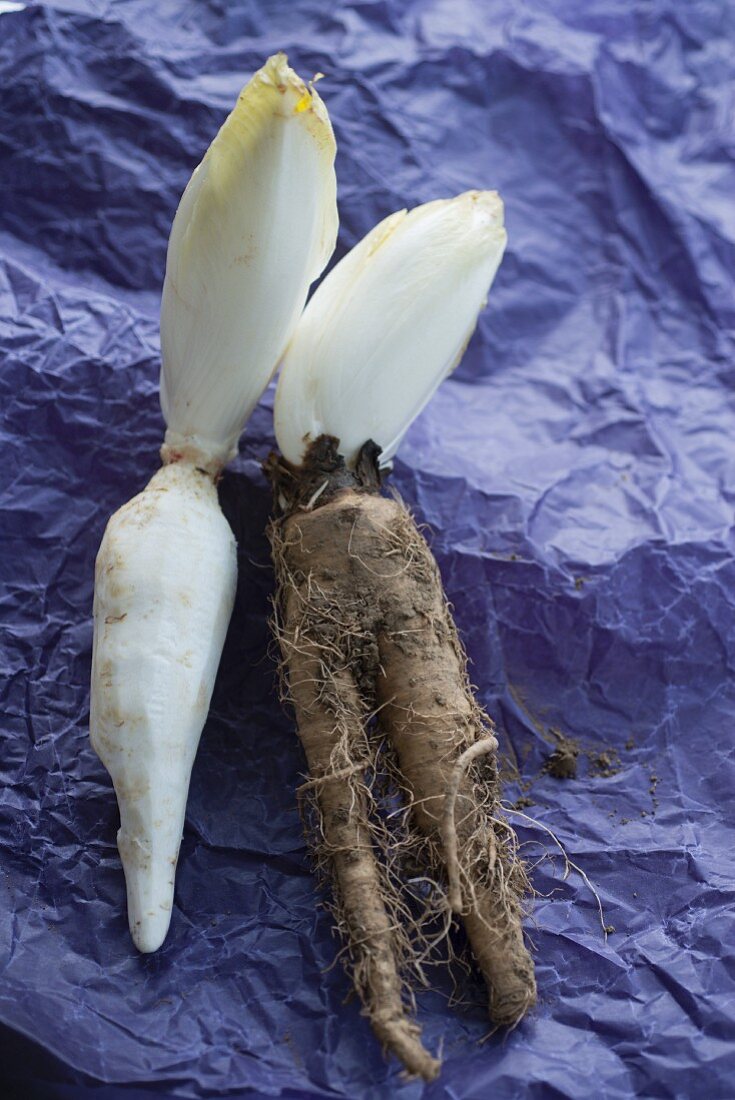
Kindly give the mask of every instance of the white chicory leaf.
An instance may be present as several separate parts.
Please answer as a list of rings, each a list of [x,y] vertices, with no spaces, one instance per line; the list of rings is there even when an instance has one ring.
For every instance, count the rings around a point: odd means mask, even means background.
[[[240,431],[273,373],[301,314],[311,282],[321,273],[333,250],[338,225],[334,165],[336,146],[327,111],[314,88],[305,84],[288,65],[284,54],[271,57],[247,84],[184,191],[171,231],[161,309],[161,404],[168,428],[166,442],[171,448],[193,446],[223,462],[234,455]]]
[[[275,431],[281,451],[293,464],[301,462],[308,442],[323,433],[336,436],[348,464],[354,461],[362,444],[370,438],[381,447],[381,465],[389,463],[407,429],[445,377],[457,365],[473,331],[504,252],[506,242],[502,203],[496,192],[471,191],[449,200],[440,200],[391,215],[374,228],[324,279],[306,308],[285,355],[275,401]]]

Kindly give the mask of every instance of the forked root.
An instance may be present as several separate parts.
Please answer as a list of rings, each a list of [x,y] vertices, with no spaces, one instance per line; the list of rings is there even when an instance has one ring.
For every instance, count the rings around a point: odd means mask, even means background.
[[[366,804],[366,794],[359,765],[364,737],[359,696],[349,670],[332,670],[323,653],[313,643],[284,633],[281,639],[291,672],[291,691],[302,739],[318,801],[322,853],[331,866],[340,919],[344,926],[354,965],[354,976],[373,1030],[386,1049],[397,1055],[409,1073],[431,1081],[438,1073],[441,1064],[426,1051],[420,1040],[420,1028],[409,1019],[403,1001],[395,932],[383,899],[385,887],[372,843]],[[344,759],[353,761],[344,767]]]
[[[293,703],[311,774],[306,786],[317,797],[318,823],[317,855],[327,862],[333,878],[335,918],[348,943],[355,984],[377,1036],[411,1073],[433,1079],[440,1065],[423,1047],[406,1007],[413,1000],[409,977],[423,980],[422,964],[433,944],[429,930],[440,916],[447,930],[454,912],[462,921],[474,957],[488,985],[490,1017],[498,1025],[514,1025],[536,1000],[533,964],[523,941],[521,918],[529,883],[516,852],[515,834],[500,813],[496,741],[490,721],[475,701],[467,678],[465,658],[434,561],[423,537],[400,502],[378,495],[369,461],[353,475],[339,465],[323,436],[322,447],[299,471],[275,461],[269,471],[284,516],[271,524],[270,533],[278,585],[276,631],[281,646],[286,691]],[[402,852],[423,865],[423,912],[417,914],[400,878]],[[365,777],[379,789],[388,775],[389,801],[402,795],[407,813],[385,812]],[[386,755],[375,748],[381,738],[392,748]]]

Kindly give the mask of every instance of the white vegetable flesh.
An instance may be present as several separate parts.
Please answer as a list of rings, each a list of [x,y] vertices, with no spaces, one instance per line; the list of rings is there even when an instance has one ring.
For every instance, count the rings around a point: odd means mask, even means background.
[[[204,724],[233,603],[236,581],[235,542],[218,504],[215,481],[224,463],[236,453],[238,438],[290,338],[312,282],[323,269],[333,249],[337,231],[335,143],[327,112],[318,95],[277,54],[248,82],[184,192],[171,230],[161,312],[161,403],[167,429],[161,455],[165,464],[145,490],[110,519],[97,559],[90,727],[92,743],[111,775],[120,808],[119,849],[125,872],[131,933],[140,951],[155,951],[163,941],[170,921],[176,867],[192,765]]]
[[[275,400],[275,432],[282,454],[293,463],[300,464],[309,441],[325,433],[340,439],[340,451],[351,464],[368,438],[381,446],[381,464],[389,464],[404,434],[444,378],[457,364],[475,327],[506,245],[502,203],[496,192],[469,191],[451,200],[440,200],[389,216],[352,249],[320,284],[306,308],[284,357]]]
[[[162,467],[142,492],[110,518],[96,561],[93,665],[90,726],[92,745],[112,777],[120,808],[118,846],[126,877],[129,926],[139,951],[154,952],[165,939],[171,917],[175,872],[182,832],[191,771],[208,708],[234,600],[237,570],[234,536],[219,507],[216,489],[211,477],[198,471],[193,464],[180,462]]]

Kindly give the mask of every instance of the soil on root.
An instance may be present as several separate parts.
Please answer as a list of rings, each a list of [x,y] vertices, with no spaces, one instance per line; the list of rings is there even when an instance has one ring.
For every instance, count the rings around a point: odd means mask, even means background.
[[[278,512],[269,529],[277,582],[274,630],[281,648],[283,692],[293,704],[311,775],[301,790],[317,864],[332,886],[331,911],[344,939],[350,972],[376,1034],[412,1073],[431,1079],[440,1066],[424,1049],[411,1016],[415,986],[428,984],[427,968],[443,944],[445,960],[452,958],[449,930],[456,915],[464,925],[470,950],[487,983],[491,1018],[496,1024],[513,1026],[535,1000],[533,964],[523,942],[521,919],[529,888],[514,833],[500,811],[497,747],[491,722],[475,700],[467,677],[466,660],[430,550],[402,502],[379,495],[374,447],[366,446],[355,473],[345,470],[333,441],[322,437],[301,470],[274,458],[268,465]]]

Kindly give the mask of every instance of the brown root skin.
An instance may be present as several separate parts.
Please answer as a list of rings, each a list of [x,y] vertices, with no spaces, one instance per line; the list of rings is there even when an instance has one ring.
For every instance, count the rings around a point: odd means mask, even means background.
[[[335,917],[348,943],[356,986],[377,1036],[411,1073],[433,1079],[440,1064],[421,1047],[418,1028],[409,1017],[410,973],[421,980],[422,928],[403,898],[397,852],[404,846],[411,860],[420,859],[433,885],[425,919],[459,912],[474,957],[488,985],[490,1016],[497,1025],[514,1025],[536,1000],[533,963],[523,941],[520,916],[529,884],[515,850],[515,836],[499,811],[499,781],[492,724],[474,699],[466,673],[466,660],[431,551],[401,501],[379,495],[378,447],[366,443],[355,471],[346,470],[335,440],[322,436],[299,469],[272,456],[266,468],[273,485],[277,514],[269,529],[277,578],[276,631],[282,649],[285,686],[294,706],[317,803],[317,853],[333,876]],[[375,746],[386,738],[410,813],[403,835],[393,835],[379,816],[365,777],[379,771],[383,760]]]

